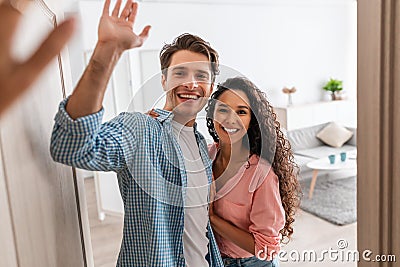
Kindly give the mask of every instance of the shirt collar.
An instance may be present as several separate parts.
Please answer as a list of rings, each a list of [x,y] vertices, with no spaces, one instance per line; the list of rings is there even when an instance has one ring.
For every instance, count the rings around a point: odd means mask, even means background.
[[[174,116],[173,112],[157,108],[154,109],[154,110],[159,116],[155,118],[161,122],[171,122]],[[194,123],[193,127],[195,132],[197,132],[197,122],[194,122]]]
[[[155,118],[161,122],[168,121],[169,123],[172,119],[174,115],[172,115],[174,114],[170,111],[165,110],[157,108],[153,110],[159,115],[159,116]]]

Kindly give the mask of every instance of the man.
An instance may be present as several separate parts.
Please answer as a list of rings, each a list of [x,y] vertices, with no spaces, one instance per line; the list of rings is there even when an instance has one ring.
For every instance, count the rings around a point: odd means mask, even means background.
[[[155,119],[140,113],[123,113],[109,122],[100,125],[103,112],[102,103],[108,80],[115,65],[124,50],[141,46],[148,35],[150,26],[146,26],[140,35],[135,35],[132,30],[138,5],[129,0],[119,15],[121,0],[117,1],[110,17],[109,12],[110,0],[106,0],[99,26],[99,39],[89,64],[72,95],[61,103],[59,112],[56,116],[51,145],[51,154],[56,161],[73,166],[90,170],[113,171],[117,173],[125,211],[123,237],[117,266],[223,266],[208,218],[208,203],[209,185],[212,181],[211,164],[204,139],[196,130],[195,117],[204,105],[212,90],[212,84],[218,71],[218,54],[204,41],[198,37],[188,34],[180,35],[171,45],[165,45],[160,55],[162,71],[162,86],[167,91],[166,110],[156,110],[160,115]]]
[[[19,62],[12,57],[11,51],[12,40],[19,22],[22,16],[20,12],[11,5],[9,1],[4,1],[0,0],[0,88],[0,115],[16,101],[30,86],[38,77],[51,60],[60,52],[72,35],[74,31],[74,27],[75,22],[73,18],[68,19],[62,23],[52,31],[35,53],[25,62]],[[20,1],[24,7],[27,3],[26,1]]]

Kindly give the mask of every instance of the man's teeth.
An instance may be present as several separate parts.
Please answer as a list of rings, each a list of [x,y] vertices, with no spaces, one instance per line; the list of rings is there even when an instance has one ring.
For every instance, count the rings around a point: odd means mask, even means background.
[[[196,95],[182,94],[178,95],[182,98],[195,99],[196,101],[199,97]]]
[[[238,131],[238,129],[233,129],[225,128],[223,129],[229,133],[234,133]]]

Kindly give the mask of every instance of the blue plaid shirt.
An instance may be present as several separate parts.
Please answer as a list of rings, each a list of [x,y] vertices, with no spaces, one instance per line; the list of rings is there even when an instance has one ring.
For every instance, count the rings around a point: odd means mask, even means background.
[[[160,115],[155,119],[141,113],[122,113],[107,123],[101,124],[103,111],[73,120],[69,116],[65,110],[66,99],[61,104],[57,114],[51,140],[51,155],[55,161],[75,167],[96,171],[113,171],[117,173],[118,180],[125,211],[123,235],[117,266],[166,266],[170,267],[185,266],[183,250],[184,211],[185,188],[187,184],[187,178],[182,151],[173,133],[171,122],[173,113],[163,110],[155,110]],[[208,258],[211,266],[224,266],[209,222],[206,230],[209,241],[209,249]],[[212,180],[212,163],[208,156],[206,143],[204,138],[195,128],[195,134],[200,153],[207,173],[209,184]]]

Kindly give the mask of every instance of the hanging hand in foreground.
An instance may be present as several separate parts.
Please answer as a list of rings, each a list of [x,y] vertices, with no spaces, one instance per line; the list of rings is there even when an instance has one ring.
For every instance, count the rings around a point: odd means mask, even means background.
[[[21,20],[22,14],[11,5],[7,0],[0,4],[0,93],[0,115],[18,99],[36,80],[45,68],[54,57],[58,55],[72,35],[74,31],[75,22],[73,18],[68,19],[56,27],[47,37],[31,57],[24,62],[20,62],[13,58],[11,54],[11,49],[12,43],[18,24]]]

